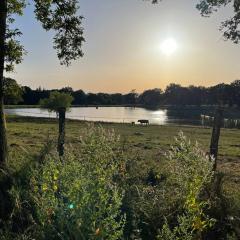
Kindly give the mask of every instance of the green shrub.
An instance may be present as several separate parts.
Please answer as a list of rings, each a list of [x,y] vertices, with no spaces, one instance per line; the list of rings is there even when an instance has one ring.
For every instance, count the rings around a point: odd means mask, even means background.
[[[85,134],[80,140],[77,148],[69,147],[64,158],[59,158],[57,152],[51,151],[44,156],[40,155],[40,161],[36,161],[30,172],[25,176],[25,180],[28,179],[28,184],[23,185],[23,181],[14,185],[11,191],[12,197],[15,202],[15,207],[12,214],[12,227],[5,231],[5,239],[103,239],[116,240],[122,238],[125,221],[125,216],[121,213],[122,200],[124,192],[119,185],[120,181],[125,170],[119,139],[112,131],[106,131],[99,127],[91,127],[87,129]],[[19,219],[24,219],[26,225],[21,227],[16,231],[16,221],[20,226]],[[26,214],[28,208],[30,208],[30,213]],[[25,220],[31,218],[31,222]]]
[[[213,175],[212,167],[213,163],[197,144],[192,144],[180,133],[170,151],[164,156],[158,157],[159,161],[153,165],[146,157],[129,151],[126,157],[118,136],[111,131],[106,131],[99,127],[95,128],[90,126],[80,138],[79,141],[75,140],[74,147],[68,146],[65,156],[60,159],[57,152],[50,150],[53,143],[47,142],[38,158],[25,160],[23,165],[17,165],[17,171],[13,175],[13,184],[9,194],[13,207],[10,219],[0,229],[0,238],[4,240],[50,239],[135,239],[183,240],[206,239],[238,239],[239,219],[239,201],[234,201],[229,195],[223,205],[221,184],[215,184],[218,174]],[[13,158],[20,159],[15,152]],[[216,185],[219,190],[213,190]]]
[[[31,181],[33,191],[32,195],[36,206],[37,216],[40,226],[43,230],[43,238],[49,239],[58,237],[60,239],[108,239],[112,240],[121,238],[124,224],[124,217],[121,213],[120,208],[123,195],[123,190],[118,186],[115,180],[119,173],[122,162],[121,152],[119,148],[119,138],[112,132],[106,132],[101,127],[88,129],[87,135],[82,141],[81,148],[72,154],[69,152],[61,163],[56,154],[50,154],[46,159],[39,172],[37,169],[33,174]]]
[[[175,145],[171,149],[167,156],[169,161],[168,164],[169,176],[168,181],[169,189],[175,190],[172,192],[182,205],[183,213],[177,216],[177,224],[171,227],[167,222],[164,225],[159,236],[159,239],[169,239],[175,240],[186,239],[190,240],[195,239],[201,239],[202,233],[213,226],[215,219],[211,218],[205,213],[207,209],[211,207],[210,202],[204,195],[204,192],[212,181],[213,177],[213,161],[199,148],[197,143],[192,145],[181,132],[176,139]]]
[[[162,159],[159,168],[154,168],[150,167],[145,176],[140,179],[133,178],[136,171],[136,167],[138,163],[134,159],[134,166],[129,164],[128,174],[127,189],[124,201],[125,208],[127,209],[127,230],[126,235],[132,239],[156,239],[158,235],[160,239],[178,239],[178,237],[183,237],[180,239],[191,239],[190,237],[200,234],[210,228],[214,222],[207,214],[205,210],[210,207],[210,202],[205,198],[204,191],[212,179],[213,173],[212,169],[213,163],[205,153],[201,150],[197,144],[193,145],[180,133],[176,139],[175,143]],[[161,233],[159,234],[159,228]]]

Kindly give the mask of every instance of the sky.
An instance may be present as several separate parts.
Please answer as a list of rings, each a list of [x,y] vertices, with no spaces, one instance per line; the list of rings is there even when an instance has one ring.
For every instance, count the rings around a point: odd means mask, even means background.
[[[138,92],[153,88],[159,88],[163,89],[170,83],[176,83],[184,86],[193,85],[209,86],[224,82],[228,83],[240,78],[240,45],[234,44],[230,41],[223,41],[222,33],[218,30],[222,21],[231,16],[231,7],[223,8],[209,18],[202,18],[195,6],[197,1],[189,0],[165,0],[157,5],[153,5],[148,2],[140,0],[80,0],[79,14],[84,16],[83,22],[85,42],[83,46],[84,57],[76,61],[69,67],[61,66],[57,58],[56,53],[52,46],[52,39],[53,33],[44,31],[36,20],[33,13],[33,6],[28,6],[23,17],[17,19],[17,24],[23,33],[21,40],[28,53],[24,58],[24,62],[16,67],[15,72],[9,76],[16,79],[19,84],[36,88],[40,86],[47,89],[58,88],[69,86],[76,90],[82,89],[86,92],[106,92],[110,93],[117,92],[126,93],[134,89]],[[162,43],[168,39],[173,39],[178,47],[171,55],[166,55],[161,49]]]

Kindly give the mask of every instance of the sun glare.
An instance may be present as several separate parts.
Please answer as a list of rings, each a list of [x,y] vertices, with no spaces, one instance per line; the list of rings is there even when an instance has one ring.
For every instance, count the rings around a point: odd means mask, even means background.
[[[169,39],[164,40],[161,45],[160,48],[163,54],[167,55],[167,56],[171,55],[175,52],[177,48],[177,44],[175,40],[176,39],[171,38],[167,38]]]

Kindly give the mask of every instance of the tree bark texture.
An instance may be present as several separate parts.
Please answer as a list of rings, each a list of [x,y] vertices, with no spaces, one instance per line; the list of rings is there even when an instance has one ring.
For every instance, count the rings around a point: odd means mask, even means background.
[[[5,51],[5,44],[6,28],[7,8],[7,1],[5,0],[0,0],[0,168],[4,168],[6,162],[7,154],[7,143],[6,128],[4,110],[4,85],[3,87],[4,71]]]

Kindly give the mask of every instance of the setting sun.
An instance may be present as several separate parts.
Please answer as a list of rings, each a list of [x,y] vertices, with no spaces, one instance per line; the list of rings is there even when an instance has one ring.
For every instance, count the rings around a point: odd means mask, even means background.
[[[167,38],[169,39],[164,40],[161,45],[160,48],[163,54],[167,55],[168,56],[172,54],[176,51],[177,47],[177,43],[176,43],[175,39],[171,38]]]

